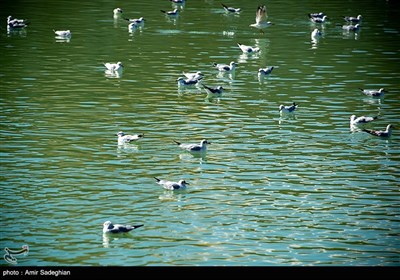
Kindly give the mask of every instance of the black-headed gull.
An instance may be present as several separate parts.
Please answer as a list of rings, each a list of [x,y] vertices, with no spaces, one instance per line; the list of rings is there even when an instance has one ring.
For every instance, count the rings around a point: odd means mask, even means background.
[[[262,31],[264,29],[272,24],[270,21],[267,21],[267,16],[268,18],[266,7],[265,5],[261,6],[258,6],[256,13],[255,23],[254,24],[250,24],[250,26],[258,29]]]
[[[185,77],[189,80],[201,80],[204,76],[204,74],[200,71],[198,71],[193,73],[191,72],[182,72]]]
[[[314,41],[318,40],[322,35],[322,33],[320,32],[318,28],[316,28],[312,31],[311,36],[311,40]]]
[[[255,53],[260,51],[260,48],[258,47],[253,47],[248,45],[240,44],[242,43],[237,43],[237,44],[244,54],[245,53]]]
[[[314,22],[315,23],[325,23],[327,18],[329,18],[325,15],[321,16],[323,17],[318,16],[316,17],[312,16],[312,14],[308,14],[310,21]]]
[[[70,30],[53,30],[56,36],[65,38],[67,37],[71,37],[71,33],[72,34]]]
[[[279,106],[279,110],[281,114],[284,113],[292,113],[297,109],[298,105],[294,102],[293,103],[291,106],[287,106],[281,105]]]
[[[392,133],[394,126],[390,124],[388,126],[387,124],[386,130],[382,131],[377,130],[363,129],[362,131],[366,132],[372,135],[385,138],[390,137]]]
[[[326,14],[322,12],[318,12],[320,13],[309,13],[308,15],[310,19],[312,17],[317,18],[323,18]]]
[[[241,9],[242,8],[236,8],[228,6],[222,3],[221,4],[222,6],[226,12],[231,13],[240,13]]]
[[[231,72],[235,70],[237,65],[234,61],[231,61],[229,65],[225,64],[221,64],[213,63],[213,66],[219,70],[221,72]]]
[[[343,17],[346,22],[357,24],[355,23],[361,23],[362,17],[362,15],[358,15],[357,17],[345,16]]]
[[[126,135],[124,132],[120,131],[116,134],[118,137],[118,145],[121,145],[132,142],[132,141],[136,141],[142,138],[144,135],[142,134]]]
[[[355,126],[368,123],[373,121],[377,119],[379,117],[377,116],[372,117],[366,116],[368,117],[364,116],[356,117],[356,115],[351,115],[350,120],[350,125]]]
[[[179,77],[177,80],[178,87],[182,87],[191,86],[197,85],[197,83],[201,80],[199,79],[186,79],[183,77]]]
[[[13,18],[12,16],[8,16],[7,19],[7,23],[9,26],[11,22],[11,25],[28,25],[29,23],[29,21],[25,19],[21,19]]]
[[[222,94],[222,93],[224,90],[225,89],[221,86],[214,87],[210,87],[206,85],[202,84],[202,85],[209,93],[214,94]]]
[[[258,76],[260,77],[265,76],[271,74],[274,68],[274,66],[270,66],[270,67],[263,68],[259,68],[258,72]]]
[[[121,71],[123,69],[123,65],[122,62],[119,62],[115,63],[103,63],[103,65],[108,69],[106,70],[113,71]]]
[[[180,148],[190,152],[203,152],[207,150],[207,144],[211,144],[211,142],[209,142],[205,139],[204,139],[199,143],[201,144],[184,144],[177,141],[173,140]]]
[[[120,18],[123,12],[124,11],[120,8],[115,8],[113,11],[113,15],[114,19],[116,19]]]
[[[168,181],[160,179],[156,177],[154,177],[159,185],[161,185],[164,189],[171,190],[181,190],[186,188],[186,185],[190,185],[184,180],[180,180],[177,182]]]
[[[168,16],[173,16],[171,17],[177,16],[179,15],[179,11],[177,8],[172,11],[159,10],[161,11],[161,12]]]
[[[126,20],[130,23],[134,23],[139,25],[143,25],[145,21],[144,17],[139,17],[141,18],[133,19],[125,18],[125,20]]]
[[[351,31],[356,32],[360,30],[360,24],[356,23],[358,24],[353,25],[349,24],[351,25],[341,25],[342,29],[345,31]]]
[[[135,225],[131,226],[131,225],[111,224],[113,223],[110,221],[105,221],[103,225],[103,233],[124,233],[128,232],[132,230],[143,226],[143,224]]]
[[[379,97],[383,96],[385,92],[389,92],[383,88],[381,88],[378,90],[370,90],[359,88],[365,95],[373,97]]]

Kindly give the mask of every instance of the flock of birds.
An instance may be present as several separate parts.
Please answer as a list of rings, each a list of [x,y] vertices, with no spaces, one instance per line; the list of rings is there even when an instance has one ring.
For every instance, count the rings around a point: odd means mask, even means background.
[[[378,130],[366,129],[364,125],[376,120],[379,116],[360,116],[352,115],[350,118],[350,127],[351,131],[361,130],[375,136],[386,138],[390,137],[392,133],[393,125],[389,124],[385,130]],[[177,78],[178,87],[184,87],[196,85],[200,85],[210,94],[221,94],[225,89],[221,86],[211,87],[199,82],[204,78],[204,74],[200,71],[190,73],[183,72],[184,77]],[[261,31],[262,32],[274,23],[267,21],[267,10],[265,5],[259,5],[256,11],[255,23],[248,25]],[[110,221],[106,221],[103,225],[103,233],[124,233],[143,226],[142,224],[132,226],[128,225],[114,224]],[[128,27],[129,33],[144,26],[145,19],[142,17],[135,19],[122,18],[123,11],[121,8],[117,8],[112,11],[114,19],[123,19],[129,22]],[[199,144],[195,143],[187,144],[173,140],[180,148],[186,151],[196,153],[204,153],[207,149],[207,145],[211,143],[204,138]],[[184,189],[190,184],[184,180],[180,180],[176,182],[161,179],[154,177],[157,184],[161,185],[164,189],[173,191]],[[343,19],[349,24],[345,25],[340,25],[343,30],[351,32],[359,32],[363,16],[359,15],[356,17],[351,17],[347,16]],[[22,29],[27,27],[30,22],[25,19],[18,19],[8,16],[7,21],[7,27],[9,31]],[[138,134],[128,135],[121,131],[116,134],[118,137],[118,145],[125,145],[143,138],[144,134]],[[103,64],[109,74],[115,74],[119,76],[124,67],[122,62],[115,63],[105,63]],[[228,64],[220,64],[214,63],[213,66],[219,71],[223,73],[231,73],[235,71],[237,63],[232,61]],[[326,14],[320,12],[307,14],[309,18],[313,23],[320,24],[325,23],[328,18]],[[373,98],[381,98],[387,91],[383,88],[376,90],[371,90],[359,88],[364,94]],[[281,115],[294,113],[298,106],[294,101],[292,105],[279,105],[279,111]],[[260,48],[237,43],[242,52],[248,54],[260,52]],[[66,39],[70,38],[72,34],[70,30],[53,30],[57,38]],[[274,69],[274,66],[263,68],[259,68],[257,77],[262,78],[271,74]],[[236,8],[221,4],[223,9],[228,13],[237,14],[241,12],[241,8]],[[160,10],[168,17],[177,17],[180,9],[176,8],[170,11]],[[317,27],[311,32],[311,40],[316,42],[322,34]],[[177,5],[183,5],[186,0],[168,0]]]

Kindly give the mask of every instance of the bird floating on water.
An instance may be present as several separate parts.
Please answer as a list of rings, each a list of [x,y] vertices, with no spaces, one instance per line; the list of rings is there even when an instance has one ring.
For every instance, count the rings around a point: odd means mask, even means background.
[[[214,94],[222,94],[224,90],[225,89],[221,86],[214,87],[210,87],[206,85],[202,84],[202,85],[209,93]]]
[[[201,80],[204,76],[204,74],[200,71],[198,71],[193,73],[189,72],[182,72],[183,75],[189,80]]]
[[[263,68],[259,68],[258,71],[258,76],[261,77],[266,76],[272,73],[272,72],[274,68],[274,66],[270,66],[270,67]]]
[[[161,12],[168,16],[173,16],[171,17],[176,16],[180,15],[179,14],[179,11],[176,7],[173,11],[170,11],[160,10]]]
[[[284,113],[293,113],[297,108],[298,106],[299,105],[294,102],[293,103],[291,106],[287,106],[281,105],[279,106],[279,110],[281,114]]]
[[[116,19],[120,18],[123,12],[124,11],[120,8],[115,8],[113,11],[113,15],[114,19]]]
[[[118,62],[116,63],[103,63],[103,64],[107,69],[108,70],[112,72],[119,71],[121,71],[123,68],[123,66],[122,62]]]
[[[190,185],[184,180],[180,180],[177,182],[168,181],[160,179],[156,177],[154,177],[159,185],[161,185],[164,189],[171,190],[179,190],[186,189],[187,185]]]
[[[378,90],[370,90],[359,88],[365,95],[373,97],[382,97],[386,91],[387,93],[388,91],[383,88],[381,88]]]
[[[130,142],[139,140],[139,139],[143,138],[144,135],[142,134],[126,135],[124,132],[120,131],[116,134],[118,137],[118,145],[123,145]]]
[[[364,116],[356,117],[356,115],[351,115],[350,120],[350,128],[352,131],[357,130],[358,126],[360,126],[371,122],[379,118],[378,117],[378,116],[371,117],[367,116]]]
[[[314,41],[318,40],[322,35],[322,33],[318,30],[320,29],[316,28],[312,31],[311,35],[311,39]]]
[[[384,138],[386,138],[390,137],[394,128],[395,127],[391,124],[389,124],[388,126],[387,124],[386,130],[376,130],[366,129],[362,129],[362,131],[366,132],[372,135]]]
[[[356,32],[360,30],[360,24],[356,23],[358,24],[353,25],[349,24],[351,25],[341,25],[342,29],[345,31],[351,31]]]
[[[213,66],[219,70],[221,72],[231,72],[235,70],[237,65],[234,61],[231,61],[229,65],[225,64],[221,64],[213,63]]]
[[[128,232],[132,230],[143,226],[143,224],[135,225],[131,226],[131,225],[111,224],[113,223],[110,221],[105,221],[103,225],[103,233],[124,233]]]
[[[63,38],[71,37],[72,33],[71,34],[70,30],[57,30],[59,31],[53,30],[56,36],[57,35],[59,37],[65,37]]]
[[[361,23],[362,19],[362,15],[358,15],[357,17],[345,16],[343,17],[345,21],[353,24]]]
[[[237,43],[237,44],[239,47],[243,52],[244,53],[255,53],[260,51],[260,48],[258,47],[253,47],[248,45],[240,44],[242,43]]]
[[[228,6],[222,3],[221,4],[222,6],[226,12],[231,13],[239,13],[241,12],[241,8],[236,8]]]
[[[177,141],[173,140],[180,148],[190,152],[203,152],[207,150],[207,145],[212,143],[209,142],[205,139],[204,139],[199,143],[201,144],[184,144]]]

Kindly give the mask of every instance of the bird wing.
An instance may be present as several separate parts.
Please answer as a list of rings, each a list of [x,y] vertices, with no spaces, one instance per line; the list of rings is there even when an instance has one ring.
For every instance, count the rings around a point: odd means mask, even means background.
[[[259,6],[256,13],[256,23],[258,24],[266,20],[267,18],[266,6],[265,5],[263,6]]]

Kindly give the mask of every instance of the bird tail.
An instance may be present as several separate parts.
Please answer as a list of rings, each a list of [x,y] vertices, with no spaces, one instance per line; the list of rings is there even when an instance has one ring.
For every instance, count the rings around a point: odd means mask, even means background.
[[[153,178],[158,182],[159,182],[161,181],[162,180],[156,177]]]
[[[365,129],[361,129],[361,130],[370,134],[373,135],[373,132],[371,130]]]
[[[364,91],[364,89],[360,88],[358,88],[359,90]]]
[[[143,224],[139,224],[141,225],[136,225],[132,226],[134,229],[144,226]]]
[[[206,89],[211,90],[211,88],[203,84],[200,84]]]
[[[173,143],[174,141],[177,145],[181,145],[181,143],[177,141],[173,140]]]
[[[161,12],[165,14],[167,12],[164,10],[160,10]]]
[[[296,107],[298,106],[298,103],[297,105],[294,101],[293,104],[293,106]]]

